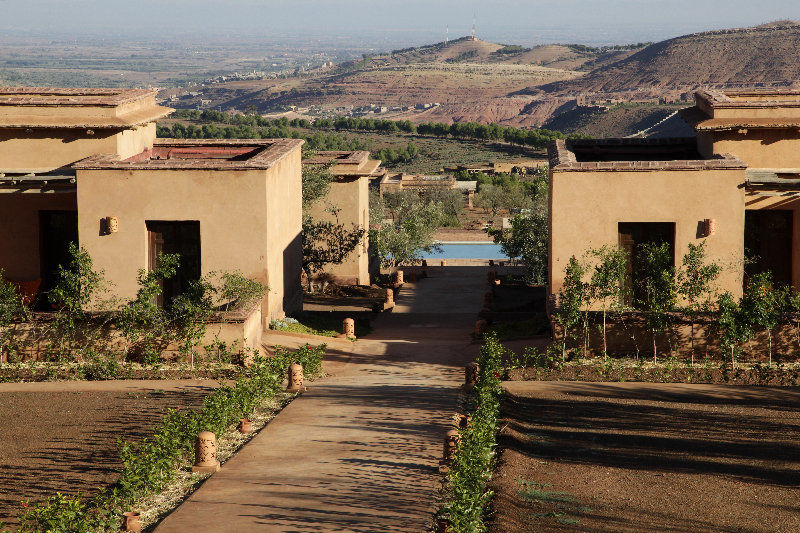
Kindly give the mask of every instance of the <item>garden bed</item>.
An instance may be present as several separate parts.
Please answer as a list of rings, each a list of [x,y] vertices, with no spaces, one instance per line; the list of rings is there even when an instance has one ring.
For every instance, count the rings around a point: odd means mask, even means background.
[[[0,433],[3,437],[0,452],[0,462],[3,466],[3,474],[0,478],[0,520],[13,523],[25,500],[38,501],[60,492],[72,495],[89,492],[113,482],[119,475],[115,472],[121,465],[117,450],[117,438],[136,439],[146,436],[170,408],[192,409],[201,406],[203,397],[217,386],[217,382],[141,382],[117,381],[108,383],[88,383],[6,384],[0,385]]]
[[[495,492],[491,531],[502,533],[575,530],[588,531],[797,531],[797,501],[800,496],[797,480],[800,475],[800,390],[782,388],[676,384],[515,382],[505,384],[509,392],[502,405],[499,467],[490,486]]]

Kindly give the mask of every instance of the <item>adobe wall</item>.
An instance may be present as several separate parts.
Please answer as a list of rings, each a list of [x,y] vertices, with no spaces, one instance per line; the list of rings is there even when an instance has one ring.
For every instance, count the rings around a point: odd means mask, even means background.
[[[349,230],[355,225],[366,230],[369,226],[369,178],[365,176],[358,178],[338,178],[332,181],[328,195],[311,208],[310,214],[315,220],[324,221],[329,221],[342,224]],[[370,285],[368,242],[368,236],[365,235],[360,245],[348,255],[341,264],[330,264],[325,266],[324,271],[333,276],[341,283],[365,285]],[[331,206],[339,210],[336,216],[327,209]]]
[[[800,168],[800,131],[793,129],[758,129],[750,128],[745,135],[732,131],[698,132],[698,148],[703,156],[709,157],[713,154],[732,154],[746,163],[749,168]]]
[[[106,278],[113,283],[115,294],[122,298],[134,298],[138,288],[136,281],[137,271],[148,267],[146,220],[199,221],[201,238],[201,267],[203,275],[216,271],[241,270],[245,276],[268,284],[272,290],[267,297],[270,313],[278,313],[281,305],[272,302],[283,297],[282,272],[276,276],[273,271],[283,269],[282,262],[273,258],[280,257],[283,247],[269,239],[269,218],[275,218],[274,206],[267,205],[268,191],[267,183],[276,180],[263,170],[233,171],[193,170],[77,170],[80,244],[90,253],[97,270],[104,270]],[[101,235],[101,219],[114,215],[119,221],[118,233]],[[286,212],[277,210],[278,219]],[[300,183],[299,170],[296,181]]]
[[[744,249],[744,189],[744,171],[740,169],[726,170],[688,170],[616,171],[612,172],[592,171],[569,172],[551,171],[550,196],[551,219],[549,261],[550,278],[549,293],[556,294],[562,287],[565,268],[572,254],[580,259],[587,250],[607,245],[617,247],[619,243],[618,222],[675,222],[675,263],[679,264],[690,243],[706,242],[707,255],[725,264],[726,268],[720,277],[718,287],[739,296],[742,291],[742,265]],[[699,236],[699,223],[708,218],[717,220],[717,234],[704,239]]]
[[[607,315],[607,334],[606,342],[608,355],[619,357],[653,357],[653,339],[651,331],[646,328],[641,316],[626,313],[622,318],[611,314]],[[670,328],[656,335],[656,345],[658,357],[662,361],[673,355],[683,359],[690,359],[692,347],[692,324],[684,320],[680,320],[673,323]],[[800,359],[800,323],[793,320],[786,320],[772,331],[772,348],[774,360],[795,361]],[[696,361],[705,357],[709,357],[718,362],[723,358],[720,352],[719,335],[711,322],[699,320],[694,326],[694,355]],[[769,357],[769,337],[766,330],[755,332],[752,338],[741,346],[741,354],[737,357],[740,362],[767,362]],[[600,313],[591,313],[590,318],[588,344],[590,355],[602,357],[603,351],[602,331],[600,327],[602,320]],[[584,333],[581,326],[570,333],[567,344],[567,351],[575,350],[582,351],[584,344]],[[560,348],[562,341],[562,330],[557,324],[553,324],[554,343]]]
[[[75,191],[46,194],[37,191],[28,193],[14,193],[0,192],[0,264],[0,270],[3,270],[3,277],[13,281],[32,281],[40,278],[39,231],[39,210],[54,210],[77,211],[77,199]]]
[[[260,257],[266,263],[270,290],[267,296],[269,306],[264,318],[266,326],[273,318],[282,318],[286,314],[301,310],[303,294],[301,282],[302,262],[302,204],[301,151],[299,145],[294,151],[282,159],[267,171],[266,189],[264,194],[267,217],[266,235],[267,239],[267,252]],[[243,207],[239,216],[246,217],[259,208],[253,205]],[[245,239],[244,248],[249,235],[245,233],[240,237]]]
[[[22,128],[0,129],[0,172],[27,171],[44,172],[60,168],[92,155],[103,154],[116,154],[125,159],[151,147],[155,138],[155,123],[150,124],[135,129],[123,130],[94,129],[92,134],[88,134],[86,129],[35,129],[30,132]]]

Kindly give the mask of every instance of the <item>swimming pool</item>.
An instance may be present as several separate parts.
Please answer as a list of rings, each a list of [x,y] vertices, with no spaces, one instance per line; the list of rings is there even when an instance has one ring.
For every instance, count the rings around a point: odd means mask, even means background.
[[[422,252],[422,258],[427,259],[493,259],[504,260],[509,258],[501,251],[501,246],[492,242],[465,242],[440,242],[441,252],[428,253]]]

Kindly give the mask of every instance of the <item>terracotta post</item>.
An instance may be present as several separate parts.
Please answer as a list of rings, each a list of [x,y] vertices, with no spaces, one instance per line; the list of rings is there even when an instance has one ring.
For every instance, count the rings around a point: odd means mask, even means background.
[[[427,261],[428,260],[424,259],[422,261],[422,267],[427,267],[428,265]]]
[[[193,472],[208,473],[214,473],[220,469],[220,464],[217,458],[217,440],[215,434],[209,431],[202,431],[197,436],[195,442],[195,463],[192,469]]]
[[[304,383],[303,369],[302,365],[296,363],[289,366],[288,373],[288,381],[287,392],[302,392],[306,390]]]
[[[475,328],[475,335],[480,336],[484,334],[488,326],[488,322],[487,321],[483,319],[479,319],[476,323]]]
[[[487,282],[491,284],[492,283],[494,282],[497,277],[497,273],[493,270],[489,270],[487,273]]]
[[[404,282],[403,270],[397,270],[395,273],[395,280],[394,278],[395,285],[402,285]]]
[[[472,362],[465,365],[465,385],[468,387],[473,387],[477,384],[479,377],[479,371],[480,367],[476,362]]]
[[[122,525],[121,530],[126,532],[137,533],[141,533],[141,525],[139,521],[140,516],[139,512],[132,511],[130,512],[123,513],[122,518]]]
[[[447,265],[447,261],[446,260],[442,260],[441,262],[441,266],[444,267],[448,266]]]
[[[383,302],[387,305],[393,305],[394,303],[394,291],[391,289],[386,289],[385,294],[385,302]]]
[[[237,429],[240,433],[247,434],[252,432],[252,420],[245,418],[241,419]]]
[[[443,462],[446,464],[450,464],[454,457],[461,437],[457,429],[452,429],[447,432],[444,438],[443,455]]]
[[[356,338],[355,329],[355,324],[354,319],[350,318],[345,318],[343,321],[343,333],[346,337],[351,338]]]

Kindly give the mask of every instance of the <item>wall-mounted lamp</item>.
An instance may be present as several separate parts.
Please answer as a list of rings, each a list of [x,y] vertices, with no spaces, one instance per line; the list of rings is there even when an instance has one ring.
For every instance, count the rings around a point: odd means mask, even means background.
[[[706,219],[703,221],[704,231],[704,236],[707,237],[711,236],[715,234],[717,230],[717,221],[714,219]]]
[[[111,216],[103,218],[103,228],[106,235],[118,232],[119,226],[118,217]]]

